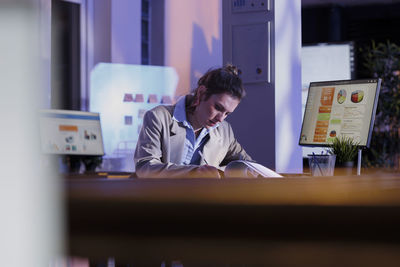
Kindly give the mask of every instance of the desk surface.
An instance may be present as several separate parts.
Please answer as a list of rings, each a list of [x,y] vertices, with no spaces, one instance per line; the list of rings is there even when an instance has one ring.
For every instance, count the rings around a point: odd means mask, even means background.
[[[204,259],[204,253],[208,253],[212,262],[218,262],[228,256],[240,263],[256,259],[254,263],[271,263],[264,256],[260,258],[250,252],[248,248],[264,250],[270,246],[284,243],[293,249],[303,249],[308,246],[313,252],[328,244],[327,251],[344,254],[350,249],[360,256],[366,251],[380,259],[382,251],[392,251],[386,257],[394,262],[400,262],[400,177],[396,175],[371,175],[369,176],[300,178],[264,179],[132,179],[110,180],[105,179],[71,180],[66,181],[67,190],[69,250],[72,255],[89,255],[93,258],[109,253],[127,261],[133,257],[137,260],[151,254],[158,260],[167,257],[179,257],[194,260]],[[211,248],[217,244],[226,249],[216,254]],[[365,267],[377,262],[364,259]],[[288,247],[284,246],[279,253],[283,255]]]
[[[256,205],[323,205],[364,206],[400,206],[400,175],[389,175],[371,176],[329,177],[312,177],[249,179],[139,179],[89,179],[67,180],[67,193],[70,200],[94,201],[99,200],[141,202],[162,202],[225,204]]]

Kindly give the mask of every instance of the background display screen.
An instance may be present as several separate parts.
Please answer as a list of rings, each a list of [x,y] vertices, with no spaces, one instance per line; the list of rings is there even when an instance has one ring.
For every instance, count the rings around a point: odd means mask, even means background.
[[[58,110],[42,110],[39,117],[40,123],[40,132],[42,152],[50,154],[86,155],[104,155],[103,141],[99,113],[78,111]]]
[[[368,147],[373,126],[380,86],[380,79],[368,79],[366,80],[349,80],[339,81],[317,82],[310,83],[299,144],[307,146],[326,146],[330,144],[335,137],[344,136],[352,137],[359,145]]]

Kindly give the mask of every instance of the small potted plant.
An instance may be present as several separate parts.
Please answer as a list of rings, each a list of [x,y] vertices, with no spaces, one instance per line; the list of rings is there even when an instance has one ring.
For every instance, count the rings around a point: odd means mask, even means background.
[[[86,173],[95,172],[97,167],[101,166],[102,162],[102,157],[100,156],[82,156],[81,160],[85,166],[85,169]]]
[[[355,159],[357,155],[359,142],[357,142],[351,137],[341,136],[333,139],[330,147],[329,154],[336,154],[336,167],[342,170],[341,174],[348,175],[352,174]]]

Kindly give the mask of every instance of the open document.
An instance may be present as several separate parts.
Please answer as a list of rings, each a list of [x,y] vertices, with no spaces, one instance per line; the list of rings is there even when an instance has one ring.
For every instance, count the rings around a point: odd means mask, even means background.
[[[224,171],[224,176],[227,178],[282,178],[283,176],[268,168],[260,164],[253,162],[242,160],[238,160],[229,163],[226,167]]]

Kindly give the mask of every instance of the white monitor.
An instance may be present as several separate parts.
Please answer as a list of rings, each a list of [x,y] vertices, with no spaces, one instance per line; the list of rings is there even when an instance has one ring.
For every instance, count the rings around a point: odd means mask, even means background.
[[[363,80],[348,80],[317,82],[310,83],[300,138],[299,145],[306,146],[322,147],[330,145],[335,137],[344,136],[353,137],[360,147],[369,147],[374,121],[380,88],[381,79],[365,79]]]
[[[103,141],[101,128],[100,117],[99,113],[78,111],[60,110],[42,110],[41,109],[39,119],[41,144],[42,152],[48,154],[73,155],[90,155],[97,156],[104,155]]]

